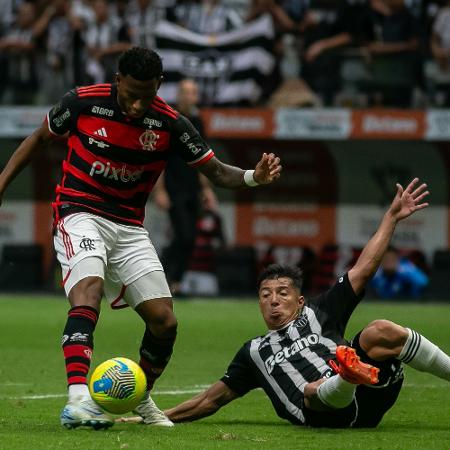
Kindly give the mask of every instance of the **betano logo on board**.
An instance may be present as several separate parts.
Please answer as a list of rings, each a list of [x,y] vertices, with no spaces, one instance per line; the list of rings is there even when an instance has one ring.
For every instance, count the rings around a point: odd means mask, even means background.
[[[423,137],[425,132],[425,120],[424,113],[420,111],[381,110],[364,110],[362,111],[353,111],[352,116],[352,130],[351,137],[358,139],[364,138],[409,139],[419,139]]]
[[[273,136],[273,115],[270,110],[258,109],[204,109],[202,112],[202,118],[205,124],[206,134],[210,137],[240,137],[267,138]]]

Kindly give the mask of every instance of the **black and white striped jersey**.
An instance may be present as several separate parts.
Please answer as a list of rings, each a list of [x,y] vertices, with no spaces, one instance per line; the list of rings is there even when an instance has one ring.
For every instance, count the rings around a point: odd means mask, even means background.
[[[327,361],[334,359],[337,345],[345,344],[344,333],[350,316],[362,297],[355,294],[346,274],[338,280],[335,285],[326,292],[308,301],[299,316],[282,329],[269,331],[266,335],[255,338],[245,343],[235,356],[222,380],[231,389],[241,396],[258,387],[263,389],[269,397],[278,415],[296,424],[305,424],[305,417],[303,411],[305,385],[332,373]]]

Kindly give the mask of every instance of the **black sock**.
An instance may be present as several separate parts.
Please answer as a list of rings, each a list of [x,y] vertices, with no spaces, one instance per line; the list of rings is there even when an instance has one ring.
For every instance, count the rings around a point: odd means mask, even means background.
[[[75,384],[87,384],[87,374],[89,370],[93,349],[93,334],[98,318],[98,312],[93,308],[89,306],[77,306],[69,310],[66,324],[62,340],[62,344],[65,360],[66,370],[68,385]]]
[[[168,338],[159,338],[153,335],[149,329],[146,329],[140,349],[140,361],[139,363],[146,375],[147,379],[147,388],[148,390],[152,389],[155,381],[161,375],[168,363],[171,357],[176,336]]]

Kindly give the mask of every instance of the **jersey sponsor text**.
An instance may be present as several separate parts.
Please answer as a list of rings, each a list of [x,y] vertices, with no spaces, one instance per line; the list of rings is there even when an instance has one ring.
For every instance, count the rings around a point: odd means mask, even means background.
[[[120,167],[114,167],[109,161],[105,164],[99,161],[93,161],[89,174],[92,178],[95,175],[101,175],[105,178],[113,180],[120,181],[126,183],[130,181],[136,181],[140,179],[143,173],[143,169],[132,171],[128,170],[125,164]]]
[[[294,355],[298,353],[304,349],[312,345],[316,345],[319,341],[319,336],[315,333],[314,333],[296,340],[289,346],[285,346],[280,351],[266,359],[264,364],[269,375],[271,374],[276,364],[280,364]]]
[[[115,112],[111,109],[106,108],[93,105],[91,111],[94,113],[105,116],[110,117],[112,117],[114,113]]]

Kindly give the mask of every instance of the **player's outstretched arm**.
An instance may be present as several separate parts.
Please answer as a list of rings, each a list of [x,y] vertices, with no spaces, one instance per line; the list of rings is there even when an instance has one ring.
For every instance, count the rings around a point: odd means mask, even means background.
[[[238,397],[238,395],[225,384],[221,380],[212,385],[206,390],[191,399],[163,412],[174,422],[178,422],[193,421],[213,414],[219,410],[222,407]]]
[[[37,129],[20,144],[11,157],[3,170],[0,174],[0,205],[2,200],[4,192],[8,186],[20,172],[29,162],[32,156],[39,151],[45,149],[45,148],[53,137],[49,131],[45,122],[41,127]]]
[[[419,185],[419,178],[414,178],[405,189],[401,185],[397,183],[397,191],[392,203],[387,211],[384,215],[380,225],[376,232],[366,245],[363,250],[355,265],[348,273],[349,280],[355,293],[357,294],[361,293],[367,283],[372,277],[380,265],[381,260],[389,245],[396,226],[398,222],[408,217],[417,211],[427,207],[429,204],[423,201],[429,193],[426,189],[427,185],[423,183]]]
[[[257,164],[254,171],[247,171],[237,167],[225,164],[215,157],[211,158],[208,162],[199,167],[199,170],[216,186],[228,188],[239,188],[249,186],[254,186],[262,184],[267,184],[271,183],[280,177],[282,167],[280,163],[280,158],[271,153],[263,153],[261,160]]]

